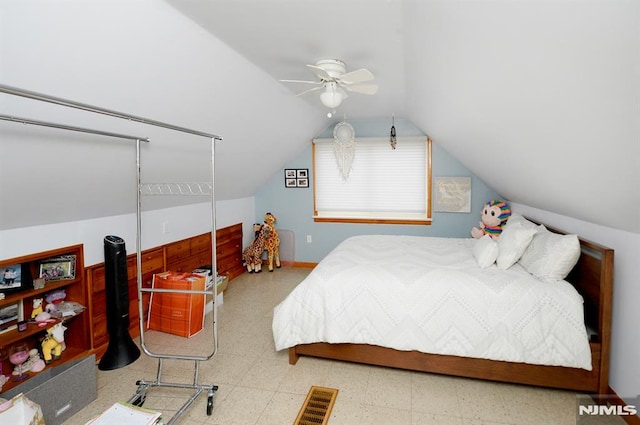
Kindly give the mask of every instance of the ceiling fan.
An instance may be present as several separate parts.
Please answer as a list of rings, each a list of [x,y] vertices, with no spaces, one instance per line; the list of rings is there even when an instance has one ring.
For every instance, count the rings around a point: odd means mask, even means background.
[[[346,92],[352,92],[371,95],[376,94],[379,87],[375,84],[362,84],[375,78],[373,74],[368,70],[364,68],[349,72],[346,72],[346,66],[344,62],[336,59],[321,59],[314,65],[307,64],[306,66],[314,72],[318,79],[317,81],[295,80],[279,80],[282,82],[312,84],[318,86],[299,93],[297,97],[311,92],[320,91],[320,99],[324,106],[332,109],[337,107],[341,104],[342,100],[348,96]]]

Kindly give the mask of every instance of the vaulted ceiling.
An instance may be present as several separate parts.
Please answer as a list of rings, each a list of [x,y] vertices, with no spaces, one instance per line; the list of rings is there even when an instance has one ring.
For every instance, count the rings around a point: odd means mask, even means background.
[[[336,111],[338,117],[357,118],[388,117],[391,121],[391,115],[405,116],[407,112],[405,98],[405,31],[403,2],[398,0],[368,1],[359,0],[297,1],[290,0],[244,1],[224,0],[220,1],[180,0],[167,0],[171,5],[262,69],[274,79],[317,80],[316,76],[305,64],[316,64],[319,59],[332,58],[344,61],[349,72],[363,67],[372,70],[380,91],[373,96],[352,93]],[[281,86],[291,94],[297,94],[315,86],[290,83]],[[317,93],[311,93],[300,97],[316,107],[321,107]]]
[[[337,116],[391,119],[392,115],[408,117],[507,199],[564,215],[640,233],[640,99],[640,3],[629,0],[596,1],[482,0],[305,0],[234,1],[168,0],[170,4],[276,79],[314,79],[306,66],[322,58],[336,58],[347,62],[348,71],[364,67],[372,71],[381,90],[375,96],[351,95],[338,109]],[[309,87],[288,83],[285,88],[295,94]],[[307,101],[320,108],[316,93],[302,96]]]
[[[584,1],[560,0],[179,0],[124,2],[79,0],[54,4],[45,0],[11,0],[0,3],[0,83],[24,88],[220,134],[226,138],[218,149],[219,200],[253,196],[263,182],[306,148],[310,140],[332,122],[315,94],[296,96],[306,85],[280,83],[279,79],[313,79],[306,66],[324,57],[344,60],[349,70],[368,68],[374,75],[380,91],[374,96],[351,94],[336,111],[335,117],[391,120],[391,115],[408,119],[509,201],[640,234],[640,60],[640,2],[633,0]],[[116,143],[108,153],[95,154],[105,142],[89,145],[42,130],[26,132],[0,122],[0,156],[15,158],[0,168],[0,195],[23,205],[19,211],[6,202],[0,203],[1,229],[127,213],[134,193],[119,190],[132,176],[131,147]],[[0,112],[150,136],[160,155],[181,163],[204,156],[189,140],[165,141],[166,135],[128,123],[107,126],[106,121],[1,97]],[[63,195],[51,186],[73,194],[83,190],[81,203],[72,195],[67,204],[47,209],[47,215],[38,209]],[[93,174],[99,178],[78,179],[78,173]],[[45,174],[50,188],[42,187],[41,173]],[[178,171],[153,170],[150,175]]]

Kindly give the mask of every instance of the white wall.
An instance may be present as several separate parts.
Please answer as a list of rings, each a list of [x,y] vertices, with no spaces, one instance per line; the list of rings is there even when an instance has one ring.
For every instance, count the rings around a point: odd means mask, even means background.
[[[638,327],[640,320],[640,289],[638,285],[638,259],[640,259],[640,235],[582,221],[516,203],[511,203],[513,211],[562,230],[580,235],[582,237],[614,249],[614,285],[610,374],[610,385],[618,395],[632,404],[640,392],[640,331]]]
[[[104,262],[103,240],[106,235],[117,235],[125,240],[128,254],[136,251],[136,214],[128,214],[88,220],[0,231],[0,258],[6,259],[80,243],[84,244],[85,266]],[[207,232],[211,230],[211,203],[202,203],[187,206],[155,210],[143,213],[142,224],[142,250]],[[241,222],[243,223],[244,244],[248,244],[253,236],[252,225],[255,216],[254,197],[216,202],[216,227],[220,228]],[[168,223],[168,233],[162,233],[164,222]]]
[[[295,96],[280,83],[164,2],[157,0],[70,0],[53,2],[46,0],[1,0],[0,5],[0,84],[7,85],[220,135],[224,140],[216,145],[216,199],[236,199],[253,196],[263,179],[268,178],[287,158],[298,154],[327,119],[316,107]],[[11,199],[12,203],[0,201],[0,230],[129,214],[135,211],[135,149],[132,143],[116,139],[0,121],[0,156],[5,160],[0,168],[0,199]],[[0,114],[134,135],[152,140],[142,147],[143,182],[207,181],[210,173],[209,139],[0,93]]]

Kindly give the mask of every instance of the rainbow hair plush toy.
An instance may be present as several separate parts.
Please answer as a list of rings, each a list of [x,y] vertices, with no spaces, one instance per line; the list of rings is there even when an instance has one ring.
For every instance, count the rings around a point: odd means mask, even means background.
[[[511,210],[509,206],[506,202],[499,200],[492,200],[485,204],[481,213],[480,229],[475,227],[471,230],[471,235],[475,238],[480,238],[487,234],[494,239],[497,239],[500,235],[504,226],[511,214]]]

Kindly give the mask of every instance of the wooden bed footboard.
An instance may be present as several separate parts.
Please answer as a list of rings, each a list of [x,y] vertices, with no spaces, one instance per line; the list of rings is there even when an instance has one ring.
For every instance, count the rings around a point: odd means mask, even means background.
[[[591,372],[583,369],[552,366],[547,366],[454,356],[423,353],[416,351],[401,351],[373,345],[315,343],[298,345],[289,349],[289,362],[294,365],[301,355],[345,361],[417,371],[488,380],[588,392],[606,394],[608,388],[600,389],[601,372],[599,365],[599,347],[592,345],[592,356],[596,366]]]
[[[592,359],[592,370],[564,367],[538,365],[423,353],[415,351],[400,351],[384,347],[362,344],[338,344],[322,343],[302,344],[289,349],[289,362],[294,365],[301,355],[426,372],[489,380],[579,391],[602,395],[608,394],[608,385],[611,327],[613,278],[613,250],[586,240],[580,239],[582,253],[578,262],[566,280],[570,282],[584,298],[585,322],[592,334],[590,340]],[[557,233],[565,233],[552,228],[547,228]]]

